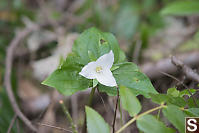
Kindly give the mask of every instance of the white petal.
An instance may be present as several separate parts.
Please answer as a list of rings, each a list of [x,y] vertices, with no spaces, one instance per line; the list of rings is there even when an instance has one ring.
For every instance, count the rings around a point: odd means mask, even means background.
[[[112,87],[117,86],[117,84],[114,77],[112,73],[109,69],[105,69],[107,70],[103,70],[103,72],[98,74],[97,72],[96,76],[96,79],[102,84],[106,86],[108,86]]]
[[[108,69],[110,69],[112,66],[114,62],[114,55],[112,51],[112,49],[109,53],[105,54],[97,59],[96,63],[100,66],[102,66]]]
[[[91,62],[89,63],[83,67],[80,73],[78,73],[86,78],[91,79],[95,79],[96,77],[96,73],[95,75],[96,71],[95,73],[96,66],[96,62]]]

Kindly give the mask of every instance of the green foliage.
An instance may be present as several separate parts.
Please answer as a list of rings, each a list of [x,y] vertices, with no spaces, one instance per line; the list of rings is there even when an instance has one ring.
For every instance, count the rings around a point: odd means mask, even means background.
[[[116,20],[114,21],[114,25],[112,25],[112,29],[116,35],[118,35],[127,39],[129,39],[136,33],[139,22],[139,16],[137,6],[136,4],[133,4],[129,2],[130,3],[127,3],[123,4],[118,12],[117,17],[116,15]]]
[[[190,51],[194,50],[198,50],[199,48],[199,33],[198,30],[196,34],[195,32],[195,35],[190,39],[181,45],[180,45],[178,49],[179,49],[180,52]]]
[[[185,109],[185,113],[189,116],[194,117],[198,117],[199,115],[199,109],[197,108],[190,108],[186,110]]]
[[[88,133],[110,133],[110,129],[109,126],[104,120],[96,111],[91,108],[86,106],[86,113],[87,127]]]
[[[81,66],[78,61],[78,59],[74,54],[70,54],[66,60],[61,67],[51,74],[46,80],[41,83],[49,86],[54,87],[61,93],[65,95],[71,95],[78,91],[86,89],[92,85],[91,81],[79,75],[79,71],[81,70],[80,66]]]
[[[199,1],[191,1],[185,0],[183,1],[177,1],[170,4],[164,8],[161,12],[161,14],[166,15],[174,15],[181,16],[188,15],[199,14]]]
[[[169,106],[163,109],[163,113],[166,118],[181,132],[179,133],[184,133],[185,129],[183,128],[185,128],[185,124],[184,119],[186,115],[183,113],[184,112],[180,110],[180,108],[174,105],[169,105]]]
[[[132,91],[135,95],[139,95],[140,94],[145,96],[146,97],[150,97],[149,93],[157,94],[156,90],[154,88],[149,79],[146,75],[139,71],[139,70],[135,64],[131,63],[124,63],[119,65],[119,69],[113,71],[114,76],[116,79],[117,83],[126,87],[132,90]]]
[[[178,97],[179,95],[179,91],[175,88],[170,88],[167,90],[167,94],[173,96],[174,97]]]
[[[188,101],[187,99],[187,104],[189,108],[195,108],[196,107],[196,103],[198,107],[199,105],[199,99],[196,99],[196,97],[193,101],[193,98],[189,97]]]
[[[150,115],[146,115],[138,119],[136,123],[138,128],[145,133],[175,133],[175,130],[172,129],[165,126],[164,123],[156,119],[154,116]]]
[[[89,53],[93,55],[95,58],[96,59],[112,50],[114,54],[115,63],[117,63],[120,57],[120,49],[117,41],[114,36],[110,33],[104,33],[95,28],[90,28],[82,33],[74,43],[72,51],[78,55],[81,58],[82,64],[86,65],[86,64],[90,62]]]
[[[186,89],[182,91],[180,91],[179,96],[181,97],[185,95],[191,96],[190,92],[191,94],[192,92],[192,96],[196,91],[195,89]]]
[[[179,107],[184,107],[186,104],[185,100],[181,97],[173,97],[172,95],[160,94],[151,94],[152,101],[158,104],[164,103],[169,104],[173,104]]]
[[[5,94],[5,89],[1,88],[0,89],[0,109],[1,107],[0,112],[0,132],[5,133],[6,133],[9,127],[9,125],[11,121],[14,116],[14,113],[9,100],[6,93]],[[11,131],[13,133],[17,133],[17,127],[15,123]]]
[[[123,86],[121,86],[120,89],[120,96],[122,104],[122,107],[126,110],[127,110],[130,115],[131,117],[132,115],[132,117],[136,115],[140,112],[141,108],[140,102],[139,101],[133,93],[127,88]]]
[[[61,93],[65,95],[69,95],[73,94],[78,91],[83,90],[87,88],[92,86],[93,82],[92,80],[88,80],[81,76],[79,74],[83,66],[90,62],[99,58],[99,57],[112,50],[114,54],[114,64],[112,69],[114,77],[115,77],[118,85],[122,85],[132,90],[134,94],[138,95],[140,94],[149,97],[148,93],[152,93],[157,94],[156,90],[155,90],[147,76],[140,72],[135,64],[129,62],[125,62],[125,57],[123,53],[120,49],[117,41],[113,35],[109,33],[102,32],[95,28],[90,28],[82,33],[75,42],[72,49],[73,53],[68,56],[65,62],[63,62],[62,66],[49,76],[43,83],[44,84],[55,88]],[[101,92],[105,92],[110,95],[116,95],[116,87],[109,87],[99,84],[98,88]]]

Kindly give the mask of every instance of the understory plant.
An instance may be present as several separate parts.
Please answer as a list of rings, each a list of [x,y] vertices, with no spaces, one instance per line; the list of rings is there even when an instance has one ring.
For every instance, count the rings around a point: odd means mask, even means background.
[[[199,100],[190,97],[197,91],[194,89],[179,91],[175,88],[168,89],[167,94],[159,94],[154,88],[148,77],[143,73],[140,70],[134,63],[127,61],[124,53],[120,48],[116,39],[113,34],[109,33],[103,32],[95,28],[90,28],[81,34],[74,43],[72,51],[61,64],[59,68],[50,75],[42,84],[55,88],[62,94],[69,96],[77,92],[92,88],[89,99],[89,103],[92,103],[94,93],[97,88],[100,92],[104,92],[109,96],[117,96],[116,110],[119,103],[121,103],[121,108],[127,111],[132,118],[126,124],[125,122],[117,132],[114,128],[115,118],[115,114],[113,117],[113,125],[111,126],[105,122],[105,120],[95,110],[88,106],[85,106],[87,129],[88,133],[110,133],[112,128],[112,132],[119,133],[123,131],[134,122],[136,122],[137,128],[141,131],[147,133],[172,133],[176,132],[185,133],[185,116],[199,116],[199,110],[197,107],[199,104]],[[142,106],[136,96],[141,95],[157,104],[157,106],[141,113]],[[185,101],[184,95],[189,96]],[[152,112],[158,112],[154,115],[151,115]]]

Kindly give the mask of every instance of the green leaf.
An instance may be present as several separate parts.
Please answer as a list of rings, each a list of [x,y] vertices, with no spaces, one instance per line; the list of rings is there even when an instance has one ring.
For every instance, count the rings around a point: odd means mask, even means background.
[[[122,37],[126,39],[131,39],[132,37],[136,32],[139,25],[139,17],[138,12],[139,12],[134,2],[133,4],[131,3],[124,3],[126,4],[122,4],[120,9],[116,15],[115,20],[111,28],[112,32],[113,30],[115,34]]]
[[[161,14],[166,15],[174,15],[181,16],[188,15],[199,14],[199,1],[191,1],[185,0],[187,1],[183,0],[185,1],[177,1],[170,4],[161,11]]]
[[[88,133],[110,133],[110,129],[109,126],[104,120],[96,111],[91,108],[87,106],[86,107],[86,111],[87,127]]]
[[[185,111],[185,112],[188,116],[193,117],[198,117],[199,115],[199,108],[190,108],[186,110]]]
[[[99,30],[95,28],[91,28],[85,31],[78,37],[73,46],[72,51],[77,54],[80,58],[81,63],[85,65],[89,63],[91,60],[96,59],[112,50],[114,54],[114,61],[115,63],[119,61],[120,55],[120,49],[117,41],[115,37],[110,33],[102,32]]]
[[[66,95],[71,95],[78,91],[83,90],[88,88],[92,85],[91,80],[89,80],[79,75],[79,73],[81,70],[81,65],[79,61],[79,59],[76,55],[72,54],[69,54],[65,62],[63,64],[60,69],[58,69],[49,76],[46,80],[42,82],[42,84],[50,86],[56,88],[61,94]]]
[[[199,106],[199,99],[197,99],[195,98],[195,100],[193,100],[193,98],[191,97],[187,100],[187,104],[189,108],[195,108],[197,103],[197,106]],[[195,102],[194,101],[195,101]]]
[[[174,105],[168,105],[168,107],[164,108],[163,111],[164,116],[178,129],[180,133],[184,133],[185,129],[185,121],[184,123],[185,119],[185,115],[186,116],[180,109],[180,108]]]
[[[105,86],[99,83],[98,86],[98,88],[100,92],[104,92],[108,94],[110,96],[116,96],[117,94],[117,88],[115,87],[111,87]]]
[[[183,97],[185,95],[191,96],[189,92],[190,91],[193,95],[196,91],[196,89],[188,89],[190,90],[186,89],[182,91],[180,91],[180,95],[179,93],[180,97]]]
[[[139,113],[141,109],[141,106],[139,101],[133,93],[127,88],[123,86],[120,86],[120,95],[123,109],[124,108],[127,112],[128,110],[128,112],[132,117]]]
[[[168,95],[164,94],[150,94],[151,98],[151,99],[153,102],[158,104],[167,103],[169,99]]]
[[[162,94],[150,94],[151,97],[153,102],[157,103],[158,104],[165,103],[169,104],[173,104],[180,107],[184,107],[186,104],[185,100],[181,97],[174,97],[170,95]]]
[[[167,90],[167,94],[173,96],[174,97],[178,97],[179,95],[179,91],[175,88],[170,88]]]
[[[163,124],[163,122],[157,120],[154,116],[150,115],[146,115],[144,116],[143,116],[136,121],[137,127],[142,131],[145,133],[175,133],[175,130],[172,129],[167,127]]]
[[[149,79],[146,75],[139,71],[138,67],[135,64],[128,62],[120,64],[119,63],[119,68],[114,71],[113,70],[113,74],[116,80],[118,85],[122,85],[130,89],[135,95],[139,95],[140,94],[145,96],[146,97],[150,97],[149,93],[157,94],[157,92],[154,88]]]

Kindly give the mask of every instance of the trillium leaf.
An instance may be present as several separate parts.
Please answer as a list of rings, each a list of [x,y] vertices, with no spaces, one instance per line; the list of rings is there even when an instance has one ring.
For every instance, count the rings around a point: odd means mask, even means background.
[[[142,131],[145,133],[175,133],[175,130],[167,127],[163,124],[163,122],[157,120],[154,116],[150,115],[147,115],[143,116],[136,121],[137,127]]]
[[[91,108],[86,106],[86,113],[87,127],[88,133],[110,133],[110,129],[109,126],[104,120],[96,111]]]
[[[156,94],[156,92],[147,76],[140,72],[138,68],[135,64],[128,62],[124,62],[126,58],[124,54],[120,49],[117,41],[114,36],[110,33],[101,32],[101,31],[95,28],[90,28],[82,33],[75,42],[72,49],[72,53],[68,55],[67,59],[62,63],[61,67],[49,76],[43,83],[44,84],[56,88],[61,93],[66,95],[70,95],[80,90],[83,90],[89,87],[92,87],[92,80],[89,80],[79,75],[79,73],[85,65],[92,61],[97,59],[101,56],[109,52],[112,50],[114,54],[114,63],[112,71],[113,71],[113,75],[116,80],[118,85],[123,85],[130,89],[136,95],[142,94],[146,97],[149,97],[148,93],[152,93]],[[99,84],[99,90],[106,93],[110,95],[116,95],[117,91],[115,87],[109,87]]]
[[[110,96],[116,96],[117,94],[117,88],[115,87],[111,87],[105,86],[99,83],[98,86],[98,88],[100,92],[104,92],[108,94]]]
[[[92,57],[92,59],[98,59],[98,58],[111,50],[112,50],[114,54],[115,62],[118,62],[120,57],[120,49],[117,41],[115,37],[110,33],[102,32],[99,30],[95,28],[90,28],[82,33],[75,42],[73,46],[72,51],[78,55],[81,59],[81,63],[85,65],[89,63],[91,61],[90,58]],[[91,55],[92,52],[92,56]]]
[[[66,95],[71,95],[78,91],[86,89],[92,85],[91,80],[86,79],[79,75],[79,71],[81,70],[81,65],[78,56],[77,56],[74,54],[69,54],[66,60],[62,65],[61,68],[58,69],[49,76],[46,80],[42,82],[42,84],[47,85],[51,87],[53,87],[57,89],[61,94]]]
[[[71,95],[78,91],[86,89],[90,86],[91,82],[87,79],[79,75],[79,71],[76,70],[72,67],[70,67],[66,69],[59,69],[52,73],[42,84],[50,86],[56,88],[61,94],[66,95]]]
[[[163,109],[163,113],[166,118],[178,129],[180,133],[184,133],[185,131],[185,121],[184,123],[185,119],[185,115],[186,116],[180,109],[180,108],[174,105],[169,105],[168,107]]]
[[[123,86],[121,86],[120,89],[120,94],[122,105],[123,108],[128,111],[128,112],[132,117],[139,113],[141,109],[141,106],[139,101],[133,93],[127,88]]]
[[[135,64],[128,62],[127,63],[123,63],[119,65],[119,68],[114,71],[113,70],[113,74],[116,79],[118,85],[122,85],[130,89],[136,95],[140,95],[140,94],[145,96],[146,97],[150,97],[149,93],[157,94],[157,91],[156,91],[151,83],[151,82],[147,76],[141,72],[139,70]]]

